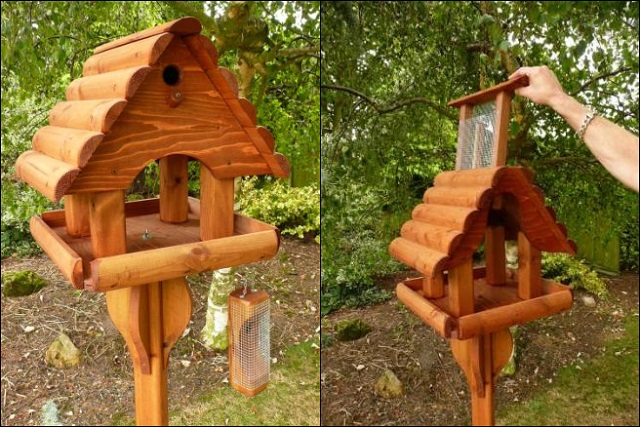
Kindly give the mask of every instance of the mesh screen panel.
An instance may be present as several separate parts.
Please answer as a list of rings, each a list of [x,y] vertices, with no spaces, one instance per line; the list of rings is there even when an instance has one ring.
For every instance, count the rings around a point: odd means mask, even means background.
[[[232,383],[248,390],[254,390],[267,383],[269,379],[270,367],[270,304],[269,299],[250,305],[240,303],[237,298],[231,298],[229,306],[229,330],[232,335],[230,343],[233,347],[230,376]]]
[[[496,146],[494,142],[495,126],[495,102],[492,101],[473,107],[473,116],[460,122],[459,129],[457,151],[457,156],[459,169],[466,169],[487,168],[492,166],[492,162]]]

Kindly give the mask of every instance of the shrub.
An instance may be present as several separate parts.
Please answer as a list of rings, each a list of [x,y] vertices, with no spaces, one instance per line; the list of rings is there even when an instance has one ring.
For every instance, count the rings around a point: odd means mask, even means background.
[[[316,237],[316,241],[319,241],[320,227],[320,198],[319,189],[315,185],[303,187],[292,187],[281,180],[274,180],[266,177],[261,181],[255,176],[242,181],[238,196],[240,211],[244,214],[276,226],[280,229],[283,234],[287,234],[302,238],[309,236]]]
[[[543,253],[542,268],[543,277],[568,285],[575,289],[584,289],[593,294],[599,297],[605,297],[607,294],[606,282],[598,276],[596,272],[583,261],[574,257],[564,254]]]

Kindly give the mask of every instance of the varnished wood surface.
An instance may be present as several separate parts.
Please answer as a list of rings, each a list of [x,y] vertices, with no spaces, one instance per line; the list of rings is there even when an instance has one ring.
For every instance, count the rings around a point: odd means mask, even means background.
[[[262,155],[234,116],[182,41],[174,40],[159,60],[156,67],[148,75],[123,113],[94,153],[91,160],[76,179],[69,191],[97,191],[118,188],[128,188],[139,171],[150,162],[171,154],[183,154],[199,160],[206,164],[218,179],[242,175],[270,173],[269,165],[265,163]],[[179,63],[182,75],[181,82],[174,86],[167,86],[162,79],[162,67]],[[185,98],[175,109],[166,104],[166,98],[171,90],[180,90]]]
[[[83,77],[75,80],[71,82],[66,91],[66,97],[68,101],[104,99],[131,99],[140,85],[151,70],[150,66],[134,66],[134,67]]]
[[[29,184],[50,200],[57,203],[62,198],[66,191],[80,171],[80,169],[62,161],[58,160],[36,151],[30,150],[21,154],[16,161],[15,166],[16,176],[21,180]]]
[[[94,51],[96,54],[110,50],[119,47],[129,45],[137,41],[145,39],[163,33],[170,33],[180,35],[188,35],[200,33],[202,29],[202,25],[196,18],[190,17],[184,17],[155,27],[138,32],[98,46]]]
[[[529,84],[528,80],[528,76],[520,76],[522,77],[515,78],[467,96],[449,102],[449,106],[459,107],[465,105],[478,105],[493,100],[498,93],[506,91],[506,92],[513,93],[518,88],[526,86]]]
[[[87,59],[83,67],[83,76],[88,76],[139,66],[148,66],[154,64],[163,53],[174,38],[174,35],[169,33],[162,33],[151,37],[143,39],[121,47],[116,48],[96,54]]]
[[[47,155],[53,158],[67,163],[73,166],[80,168],[84,167],[97,147],[104,137],[103,133],[91,131],[61,127],[51,126],[45,126],[36,132],[32,140],[32,149]]]

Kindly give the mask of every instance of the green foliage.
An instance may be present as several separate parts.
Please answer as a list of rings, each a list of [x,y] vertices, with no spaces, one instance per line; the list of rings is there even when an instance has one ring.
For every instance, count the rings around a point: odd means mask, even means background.
[[[203,34],[212,38],[220,49],[220,64],[229,67],[236,76],[242,75],[241,62],[254,71],[248,82],[238,78],[245,96],[257,105],[260,124],[271,130],[275,138],[277,150],[288,156],[292,166],[294,184],[303,185],[319,180],[319,59],[319,2],[249,2],[239,6],[237,2],[68,2],[2,2],[2,81],[2,130],[2,256],[27,254],[38,250],[28,234],[28,218],[54,206],[33,190],[16,180],[13,166],[18,156],[29,148],[34,132],[47,124],[49,111],[56,103],[65,99],[65,92],[70,82],[81,76],[82,66],[98,45],[183,16],[197,16],[203,22]],[[156,196],[159,191],[158,164],[152,161],[136,179],[130,191],[129,198]],[[199,194],[199,162],[189,162],[189,191],[191,195]],[[229,19],[227,12],[231,7],[240,7],[248,12],[247,21]],[[249,34],[257,27],[268,30],[250,41]],[[228,25],[217,25],[226,20]]]
[[[8,272],[2,275],[2,291],[4,296],[12,297],[21,296],[28,296],[42,289],[47,284],[46,280],[36,273],[28,270],[16,271]]]
[[[581,101],[595,106],[603,115],[630,130],[638,130],[638,2],[372,2],[354,1],[350,2],[322,2],[322,45],[332,47],[323,51],[321,90],[323,229],[323,296],[332,306],[363,299],[365,289],[371,289],[374,275],[392,272],[393,264],[387,262],[386,248],[399,229],[384,218],[407,214],[438,172],[453,169],[457,130],[457,111],[446,106],[448,101],[505,80],[519,66],[547,65],[555,70],[566,91]],[[637,269],[638,237],[638,197],[612,178],[578,139],[560,116],[546,107],[536,106],[515,96],[510,133],[508,162],[534,167],[537,185],[542,188],[561,222],[569,222],[569,234],[580,228],[594,236],[607,235],[608,242],[620,235],[622,266]],[[604,233],[598,222],[605,215],[610,226]],[[349,227],[344,227],[345,218],[354,219]],[[357,257],[360,251],[375,255]]]
[[[575,289],[583,289],[599,297],[605,297],[608,295],[606,282],[598,276],[599,275],[582,260],[565,254],[543,253],[542,268],[543,277],[568,285]]]
[[[639,355],[639,325],[637,313],[626,317],[623,331],[616,332],[615,339],[610,339],[603,351],[585,360],[578,358],[575,363],[564,367],[554,374],[553,383],[545,386],[543,390],[520,402],[508,404],[498,411],[496,418],[497,424],[529,426],[536,425],[573,425],[577,423],[584,425],[638,425]]]
[[[249,216],[277,226],[283,234],[288,234],[301,238],[318,236],[320,232],[320,214],[319,191],[317,187],[313,185],[305,187],[292,187],[281,180],[266,179],[261,183],[256,176],[243,181],[238,197],[241,212]]]

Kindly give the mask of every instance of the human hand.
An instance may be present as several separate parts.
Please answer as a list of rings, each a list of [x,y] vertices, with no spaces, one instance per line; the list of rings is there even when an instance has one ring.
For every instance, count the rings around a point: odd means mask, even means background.
[[[553,108],[554,104],[566,96],[561,85],[553,72],[546,66],[538,66],[536,67],[522,67],[509,76],[509,80],[515,78],[525,75],[529,77],[529,85],[515,90],[517,94],[523,96],[536,103],[550,106]]]

